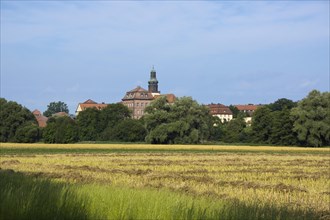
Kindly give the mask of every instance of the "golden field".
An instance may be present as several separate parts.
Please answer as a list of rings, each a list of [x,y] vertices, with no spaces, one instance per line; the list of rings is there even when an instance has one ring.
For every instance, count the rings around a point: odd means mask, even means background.
[[[23,144],[1,143],[0,168],[18,171],[34,176],[49,177],[57,181],[84,182],[136,188],[163,188],[200,197],[207,197],[218,199],[238,200],[247,204],[271,204],[279,208],[284,206],[289,207],[293,210],[305,210],[310,209],[329,217],[330,209],[330,148],[271,147],[265,146],[224,146],[202,145],[152,145],[134,144],[130,145],[114,144]],[[20,154],[16,153],[8,154],[2,150],[11,149],[78,149],[77,153],[58,153]],[[140,152],[132,151],[119,152],[79,153],[79,149],[123,149],[136,150],[140,149],[149,150]],[[165,151],[152,151],[152,148]],[[171,150],[185,150],[183,151],[169,151]]]
[[[66,149],[152,149],[175,150],[230,150],[235,151],[239,150],[250,151],[285,151],[296,152],[294,151],[302,152],[306,152],[310,151],[317,152],[323,152],[330,153],[330,148],[316,148],[296,147],[274,146],[243,146],[227,145],[229,146],[221,145],[162,145],[140,144],[96,144],[94,143],[90,144],[86,143],[72,144],[56,144],[34,143],[23,143],[25,144],[17,143],[0,143],[0,149],[3,148],[42,148],[59,149],[57,148]]]

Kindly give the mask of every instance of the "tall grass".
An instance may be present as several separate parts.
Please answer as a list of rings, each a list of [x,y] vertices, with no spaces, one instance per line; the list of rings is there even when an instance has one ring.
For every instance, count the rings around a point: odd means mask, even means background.
[[[47,179],[42,179],[6,170],[1,170],[0,175],[0,219],[318,219],[321,217],[313,212],[313,210],[306,211],[292,210],[286,207],[277,208],[270,205],[264,205],[260,206],[257,202],[253,205],[248,206],[236,200],[229,200],[227,201],[208,198],[199,198],[192,196],[179,193],[174,193],[164,189],[160,190],[154,189],[136,189],[106,185],[84,184],[68,184]]]
[[[0,219],[78,219],[88,219],[92,216],[88,216],[87,209],[90,204],[89,199],[85,196],[79,196],[73,188],[72,186],[62,183],[55,183],[49,180],[30,177],[23,174],[14,172],[9,170],[0,170]],[[92,217],[100,217],[96,215]]]

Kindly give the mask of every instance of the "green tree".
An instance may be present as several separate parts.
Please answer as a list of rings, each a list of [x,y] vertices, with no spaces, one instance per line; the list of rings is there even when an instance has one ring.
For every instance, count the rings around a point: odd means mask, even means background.
[[[230,121],[224,125],[225,129],[225,135],[223,139],[226,142],[232,143],[236,143],[241,142],[245,140],[245,134],[243,133],[246,126],[246,124],[242,115],[239,115],[238,117]]]
[[[29,122],[24,125],[19,127],[16,132],[15,138],[16,142],[25,143],[33,143],[39,141],[41,136],[41,131],[38,125]]]
[[[322,93],[316,90],[312,90],[308,95],[308,96],[299,102],[296,108],[293,108],[291,114],[294,120],[293,129],[297,134],[299,140],[303,145],[316,147],[325,146],[329,146],[330,144],[330,93],[326,92]]]
[[[212,123],[213,125],[210,130],[210,135],[209,140],[212,141],[223,141],[224,136],[225,132],[224,125],[221,121],[220,118],[216,117],[212,117],[213,122]]]
[[[47,110],[43,113],[44,116],[49,117],[56,113],[60,112],[64,112],[69,113],[68,107],[66,103],[59,101],[57,102],[52,102],[47,106]]]
[[[76,119],[76,122],[79,129],[79,137],[81,141],[94,141],[98,139],[100,133],[102,132],[100,122],[100,114],[101,114],[100,110],[99,110],[95,108],[89,108],[85,110],[81,112],[80,112]]]
[[[145,109],[147,113],[144,118],[146,128],[148,132],[146,139],[147,142],[155,144],[181,144],[198,143],[208,139],[210,135],[213,120],[208,108],[199,104],[190,97],[178,98],[174,104],[168,104],[166,101],[166,97],[161,97],[152,102],[152,104]]]
[[[26,108],[13,101],[8,101],[4,98],[0,98],[0,141],[2,142],[6,142],[10,141],[12,142],[16,142],[16,134],[18,130],[27,125],[37,125],[37,122],[33,114]],[[20,137],[22,131],[19,132],[19,133]],[[22,141],[21,137],[19,141]]]
[[[65,116],[61,117],[51,118],[48,121],[47,126],[44,128],[43,133],[43,137],[45,142],[48,143],[73,143],[78,141],[79,139],[78,132],[78,128],[74,120],[69,117]]]
[[[123,120],[127,119],[131,117],[131,113],[127,106],[124,105],[119,103],[115,103],[117,104],[110,104],[105,108],[101,110],[100,115],[100,119],[99,126],[102,131],[103,131],[110,126],[111,127],[115,126],[118,123]]]
[[[285,98],[280,98],[282,99],[279,99],[273,103],[268,105],[269,108],[273,111],[281,111],[285,109],[291,109],[295,107],[296,107],[297,103]]]
[[[272,112],[272,116],[273,120],[272,121],[272,125],[271,134],[268,142],[272,144],[279,145],[296,145],[297,143],[297,136],[295,132],[293,130],[293,122],[292,117],[290,117],[291,110],[288,108],[284,108],[284,109]]]
[[[230,105],[229,108],[232,112],[233,114],[233,118],[237,118],[237,117],[239,113],[240,112],[236,106]]]
[[[253,136],[252,141],[256,143],[269,143],[269,140],[272,133],[272,130],[273,116],[269,107],[268,106],[264,106],[259,108],[254,112],[252,124],[252,134]]]
[[[126,119],[121,121],[113,127],[108,127],[104,133],[104,134],[107,138],[105,139],[114,141],[133,142],[140,142],[145,140],[146,132],[146,130],[143,124],[140,120],[132,119]]]

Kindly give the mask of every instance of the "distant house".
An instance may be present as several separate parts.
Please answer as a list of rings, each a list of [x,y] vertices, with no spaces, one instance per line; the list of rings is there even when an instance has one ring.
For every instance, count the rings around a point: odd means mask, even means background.
[[[240,112],[244,112],[245,113],[249,116],[251,117],[256,109],[259,107],[263,106],[261,105],[257,105],[250,104],[246,105],[234,105]]]
[[[36,119],[38,123],[38,126],[41,127],[46,127],[48,119],[47,117],[43,115],[40,111],[36,109],[37,110],[35,110],[32,112]]]
[[[233,119],[233,114],[229,107],[222,104],[213,104],[213,103],[206,106],[210,109],[210,114],[215,117],[217,117],[221,120],[222,124],[223,122],[227,122]]]
[[[82,103],[79,103],[77,107],[75,112],[77,116],[81,111],[87,110],[85,109],[89,108],[95,108],[99,110],[100,110],[108,106],[108,104],[102,103],[98,103],[90,99],[89,99]]]
[[[250,126],[252,124],[252,120],[253,114],[257,108],[261,107],[263,105],[257,105],[249,104],[247,105],[234,105],[239,111],[244,113],[246,114],[246,118],[245,116],[244,119],[247,125]]]
[[[166,94],[162,95],[158,89],[158,81],[156,77],[156,71],[152,68],[150,75],[150,79],[148,82],[148,90],[145,89],[139,86],[138,86],[134,89],[127,92],[123,98],[121,103],[126,106],[131,110],[133,118],[138,119],[142,117],[145,113],[145,108],[154,100],[160,97],[166,96],[167,102],[170,103],[174,103],[174,102],[176,98],[174,94]]]

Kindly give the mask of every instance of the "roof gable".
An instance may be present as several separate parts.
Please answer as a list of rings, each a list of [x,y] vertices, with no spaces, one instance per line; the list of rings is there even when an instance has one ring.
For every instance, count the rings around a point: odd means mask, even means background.
[[[147,90],[139,86],[136,87],[136,88],[128,92],[131,92],[129,93],[143,92],[149,92]]]
[[[98,103],[90,99],[89,99],[84,102],[82,103],[85,104],[96,104]]]
[[[126,94],[122,100],[122,101],[129,100],[153,100],[153,94],[139,86],[134,89],[129,91],[130,92],[126,92]]]

